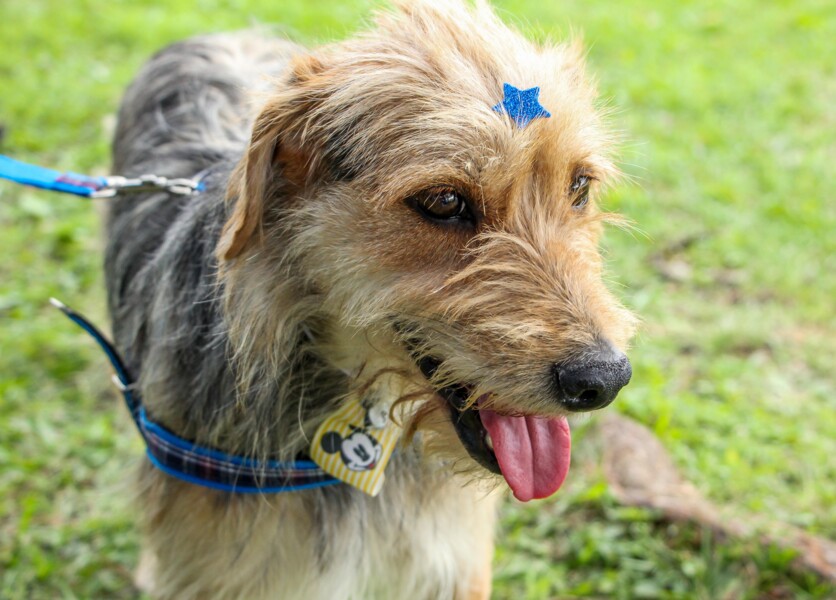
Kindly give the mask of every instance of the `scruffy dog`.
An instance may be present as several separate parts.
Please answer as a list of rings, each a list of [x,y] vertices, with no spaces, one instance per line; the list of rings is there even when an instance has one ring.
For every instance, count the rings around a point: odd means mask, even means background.
[[[202,37],[171,46],[153,58],[130,87],[121,108],[114,146],[114,171],[124,175],[151,173],[172,177],[200,177],[206,190],[189,198],[158,193],[116,199],[108,218],[106,275],[116,346],[123,355],[147,415],[176,435],[208,448],[254,459],[292,461],[306,456],[319,425],[353,399],[390,417],[401,432],[380,493],[373,497],[346,483],[285,493],[241,494],[190,484],[146,464],[141,469],[139,506],[145,538],[138,580],[157,598],[419,599],[489,597],[496,490],[504,479],[520,501],[552,495],[567,475],[570,442],[566,414],[607,406],[631,376],[623,351],[634,321],[605,288],[597,242],[603,221],[614,218],[595,209],[595,190],[614,175],[608,137],[576,45],[537,47],[501,23],[486,5],[466,6],[454,0],[403,3],[378,17],[376,30],[314,51],[252,33]],[[361,435],[357,447],[370,465],[372,449]],[[329,451],[338,453],[340,439],[328,438]]]

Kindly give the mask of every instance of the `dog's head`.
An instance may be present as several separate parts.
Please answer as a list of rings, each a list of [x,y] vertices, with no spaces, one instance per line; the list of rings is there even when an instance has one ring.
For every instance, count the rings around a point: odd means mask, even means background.
[[[630,377],[630,365],[622,351],[633,332],[633,318],[604,287],[598,243],[602,222],[612,217],[598,210],[595,197],[616,172],[607,154],[612,145],[595,105],[595,87],[585,78],[578,45],[536,47],[505,26],[480,2],[474,9],[449,0],[404,3],[398,10],[380,17],[376,31],[297,59],[255,122],[251,145],[230,186],[235,203],[217,251],[233,288],[260,288],[260,310],[269,311],[270,293],[309,296],[321,322],[361,332],[375,352],[386,354],[387,365],[432,386],[412,425],[435,430],[455,452],[465,448],[480,465],[504,475],[520,499],[548,496],[560,485],[568,467],[569,437],[565,414],[607,406]],[[539,86],[539,103],[551,116],[529,109],[530,122],[522,122],[508,105],[508,83],[523,91]],[[294,292],[275,282],[294,279]],[[277,325],[265,317],[266,330]]]

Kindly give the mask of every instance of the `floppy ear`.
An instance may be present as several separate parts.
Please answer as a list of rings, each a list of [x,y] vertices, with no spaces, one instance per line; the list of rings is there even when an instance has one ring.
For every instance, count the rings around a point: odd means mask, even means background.
[[[316,161],[312,160],[313,148],[305,148],[304,132],[308,129],[306,121],[312,109],[317,76],[323,71],[322,63],[312,55],[294,58],[291,64],[291,74],[286,87],[273,96],[264,107],[254,123],[250,144],[244,156],[234,170],[227,189],[227,202],[235,204],[223,228],[216,251],[219,263],[233,259],[255,244],[259,243],[262,236],[265,215],[271,198],[291,194],[303,187]]]

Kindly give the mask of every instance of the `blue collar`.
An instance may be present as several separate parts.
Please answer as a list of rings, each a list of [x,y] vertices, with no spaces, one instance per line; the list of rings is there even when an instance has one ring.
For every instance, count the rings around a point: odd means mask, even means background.
[[[228,454],[216,449],[204,447],[176,435],[151,419],[142,405],[131,376],[116,350],[106,337],[85,318],[55,299],[50,302],[89,334],[104,351],[115,371],[115,380],[119,386],[132,417],[147,447],[147,454],[152,463],[163,472],[189,483],[224,491],[239,493],[274,493],[315,488],[342,483],[310,460],[304,459],[286,462],[271,460],[260,461],[247,457]],[[190,195],[203,191],[204,185],[198,176],[193,179],[170,179],[154,175],[144,175],[136,178],[114,177],[93,177],[71,173],[65,173],[25,163],[0,155],[0,177],[23,184],[90,198],[107,198],[126,192],[164,191],[171,194]]]
[[[104,351],[115,371],[115,379],[122,393],[129,411],[146,445],[148,458],[160,470],[185,482],[218,490],[245,494],[254,493],[274,493],[303,490],[342,483],[327,473],[312,461],[305,459],[284,462],[272,460],[259,461],[248,457],[228,454],[216,449],[205,447],[180,437],[149,418],[134,387],[134,382],[116,350],[103,334],[84,317],[54,298],[49,301],[89,334]]]

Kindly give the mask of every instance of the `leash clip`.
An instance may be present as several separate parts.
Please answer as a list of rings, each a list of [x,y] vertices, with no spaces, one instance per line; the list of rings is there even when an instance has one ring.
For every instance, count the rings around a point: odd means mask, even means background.
[[[203,188],[203,184],[195,180],[184,178],[169,179],[165,177],[150,174],[146,174],[135,178],[128,178],[120,176],[104,177],[105,185],[100,189],[94,191],[90,194],[90,198],[111,198],[121,193],[138,193],[154,191],[164,191],[177,195],[189,196],[200,192]]]

